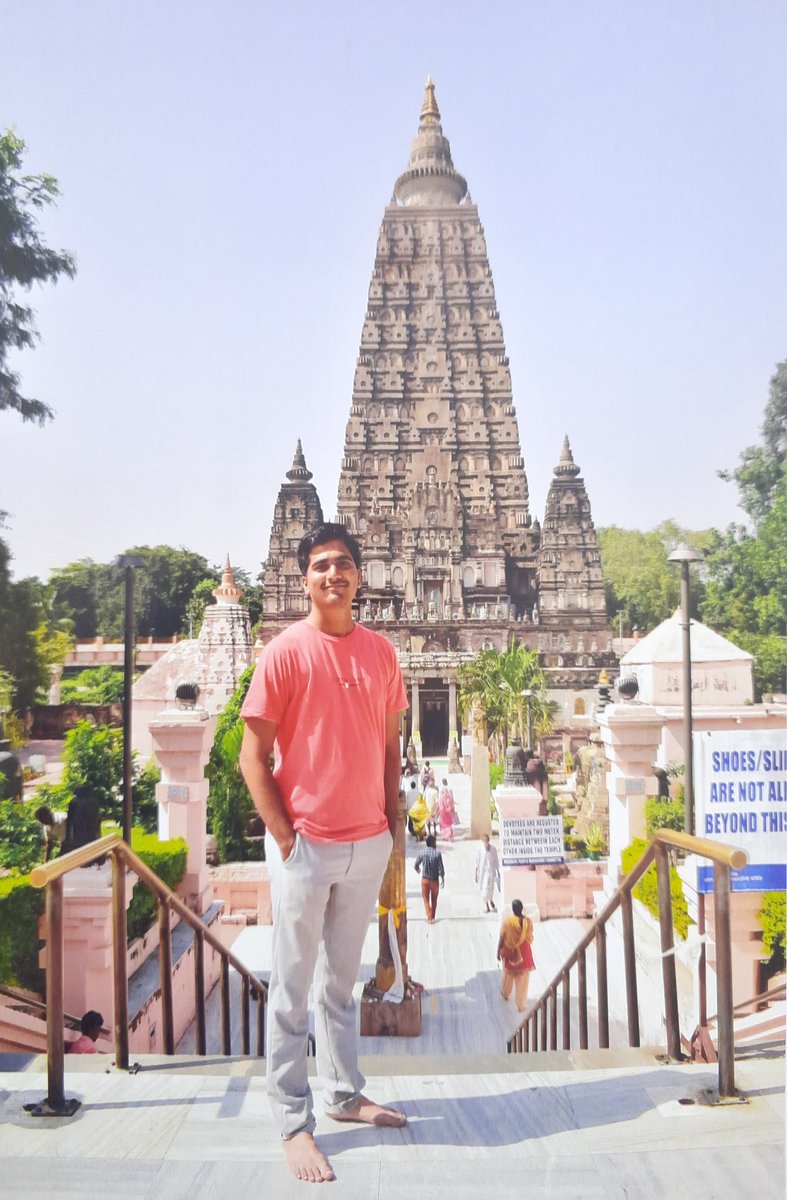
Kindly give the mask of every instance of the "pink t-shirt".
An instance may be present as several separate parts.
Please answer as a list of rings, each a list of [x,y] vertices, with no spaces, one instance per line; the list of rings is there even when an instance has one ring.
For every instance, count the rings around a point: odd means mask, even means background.
[[[88,1054],[99,1053],[94,1041],[84,1033],[79,1038],[73,1041],[68,1048],[68,1052],[72,1054]]]
[[[268,720],[278,725],[274,749],[274,775],[295,830],[314,840],[349,842],[376,836],[386,829],[384,779],[386,715],[407,709],[406,694],[395,650],[386,638],[357,624],[345,638],[324,633],[305,621],[299,621],[274,638],[262,652],[240,715]]]

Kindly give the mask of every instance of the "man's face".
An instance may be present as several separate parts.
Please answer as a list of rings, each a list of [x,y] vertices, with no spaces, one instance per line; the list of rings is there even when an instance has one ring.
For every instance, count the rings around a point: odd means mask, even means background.
[[[490,843],[488,835],[482,835],[482,841],[484,849],[488,851],[490,847]]]
[[[309,596],[313,605],[322,610],[349,610],[360,584],[360,574],[347,547],[342,542],[332,541],[313,548],[310,554],[306,575],[303,579],[304,590]]]

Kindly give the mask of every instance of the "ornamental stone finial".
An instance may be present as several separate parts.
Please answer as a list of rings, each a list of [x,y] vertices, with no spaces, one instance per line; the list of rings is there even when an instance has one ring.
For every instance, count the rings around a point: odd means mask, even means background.
[[[565,435],[558,465],[554,469],[554,474],[558,476],[566,476],[571,477],[579,474],[580,468],[575,464],[569,441],[568,435]]]
[[[440,114],[435,94],[435,87],[430,74],[426,82],[424,99],[421,112],[420,121],[421,128],[432,125],[439,125],[440,121]]]
[[[298,439],[291,469],[286,474],[286,478],[291,481],[307,481],[311,480],[312,474],[306,466],[305,459],[302,448],[301,440]]]
[[[451,207],[460,204],[467,190],[466,180],[454,169],[448,139],[444,137],[440,121],[440,112],[436,101],[434,84],[430,75],[427,79],[417,136],[413,140],[407,169],[397,180],[394,194],[397,203],[405,207]]]
[[[212,593],[216,598],[218,604],[225,605],[237,605],[243,592],[237,587],[230,561],[229,554],[226,554],[221,583]]]

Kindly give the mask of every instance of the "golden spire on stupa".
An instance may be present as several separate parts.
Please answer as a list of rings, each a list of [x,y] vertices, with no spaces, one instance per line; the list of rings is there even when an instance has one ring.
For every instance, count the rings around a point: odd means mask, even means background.
[[[243,591],[237,587],[230,561],[229,554],[226,555],[220,586],[213,590],[213,594],[216,598],[218,604],[238,604]]]

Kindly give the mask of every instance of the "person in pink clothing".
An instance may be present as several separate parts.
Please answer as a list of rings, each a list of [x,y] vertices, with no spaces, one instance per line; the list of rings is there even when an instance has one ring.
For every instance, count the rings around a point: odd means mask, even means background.
[[[443,778],[439,795],[438,806],[440,834],[443,839],[453,841],[454,833],[454,826],[457,822],[455,803],[452,791],[448,784],[447,778]]]
[[[103,1025],[103,1016],[95,1010],[88,1010],[80,1020],[81,1036],[69,1044],[67,1050],[71,1054],[93,1054],[99,1052],[95,1044],[101,1033]]]
[[[325,524],[301,540],[297,554],[305,591],[311,602],[309,615],[280,633],[263,649],[241,712],[246,724],[239,764],[256,807],[266,826],[266,854],[271,880],[273,908],[273,948],[268,1005],[267,1088],[292,1174],[309,1183],[334,1179],[333,1169],[314,1141],[315,1123],[306,1063],[309,988],[313,984],[317,1074],[325,1095],[325,1113],[336,1120],[397,1127],[405,1124],[405,1114],[372,1102],[363,1093],[364,1080],[358,1069],[354,991],[365,937],[392,846],[400,779],[400,713],[408,706],[394,646],[386,638],[354,622],[352,606],[360,581],[360,547],[344,526]]]

